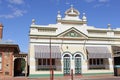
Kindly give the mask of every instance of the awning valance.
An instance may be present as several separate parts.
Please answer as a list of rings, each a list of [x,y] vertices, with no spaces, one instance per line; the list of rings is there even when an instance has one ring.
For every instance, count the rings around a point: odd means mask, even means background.
[[[36,45],[35,46],[35,50],[34,48],[35,52],[35,58],[50,58],[50,46]],[[60,51],[59,46],[51,46],[51,58],[61,58],[61,54]]]
[[[112,57],[110,52],[107,47],[89,47],[91,46],[87,47],[86,46],[88,54],[88,58],[111,58]]]

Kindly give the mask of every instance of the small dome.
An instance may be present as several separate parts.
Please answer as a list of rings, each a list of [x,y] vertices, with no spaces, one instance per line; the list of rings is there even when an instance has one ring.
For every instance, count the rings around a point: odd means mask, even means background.
[[[66,11],[65,14],[71,16],[79,16],[80,15],[79,11],[74,8],[73,9],[73,5],[71,5],[71,8]]]

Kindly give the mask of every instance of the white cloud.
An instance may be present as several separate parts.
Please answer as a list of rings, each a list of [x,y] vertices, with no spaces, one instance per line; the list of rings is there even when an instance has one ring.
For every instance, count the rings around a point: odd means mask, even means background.
[[[95,8],[97,7],[106,6],[104,7],[109,7],[110,6],[109,1],[111,0],[98,0],[99,3],[94,6]]]
[[[9,3],[14,4],[24,4],[24,0],[7,0]]]
[[[24,13],[28,12],[24,10],[17,10],[12,13],[8,14],[0,15],[0,18],[8,18],[6,19],[11,18],[19,17],[24,15]]]
[[[84,0],[89,3],[94,1],[96,0]]]
[[[17,17],[25,15],[23,14],[27,12],[28,11],[16,9],[13,13],[14,16]]]
[[[110,2],[109,4],[110,0],[84,0],[88,3],[96,2],[97,3],[92,6],[95,8],[104,6],[109,7],[110,6]]]
[[[10,11],[8,13],[0,14],[0,18],[8,18],[6,19],[11,18],[20,17],[24,15],[24,14],[28,12],[24,9],[22,9],[18,6],[23,5],[24,5],[25,1],[24,3],[24,0],[5,0],[7,3],[5,9],[6,10]],[[4,0],[0,0],[0,3],[4,2],[2,1]]]
[[[12,12],[8,14],[6,14],[0,15],[1,18],[13,18],[22,16],[26,13],[28,12],[26,10],[22,10],[15,7],[11,5],[8,5],[8,8],[10,8]]]
[[[92,2],[96,1],[100,3],[105,3],[111,1],[109,0],[84,0],[89,3]]]
[[[100,7],[104,5],[105,4],[97,4],[93,6],[95,7],[94,8]]]
[[[67,2],[64,4],[68,5],[71,3]]]
[[[5,14],[7,15],[3,14],[5,15],[0,15],[0,18],[13,18],[15,17],[11,14]]]
[[[109,0],[100,0],[98,1],[104,3],[109,2]]]

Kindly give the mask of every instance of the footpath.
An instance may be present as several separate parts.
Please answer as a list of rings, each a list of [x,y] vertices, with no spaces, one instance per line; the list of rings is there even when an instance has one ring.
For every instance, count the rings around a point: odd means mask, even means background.
[[[113,78],[115,79],[113,80],[117,79],[120,80],[120,76],[106,75],[94,75],[90,76],[75,76],[74,75],[73,80],[86,80],[93,79],[93,80],[97,79],[101,79],[102,80],[104,78],[110,78],[108,79]],[[50,78],[49,77],[45,78],[36,78],[22,77],[0,77],[0,80],[50,80]],[[71,76],[65,76],[63,77],[54,77],[54,80],[71,80]]]

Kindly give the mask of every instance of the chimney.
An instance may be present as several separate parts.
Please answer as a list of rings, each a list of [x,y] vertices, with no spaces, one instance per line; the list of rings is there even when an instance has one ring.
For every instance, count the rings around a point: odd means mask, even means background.
[[[0,24],[0,39],[2,39],[3,31],[3,26],[1,22]]]

